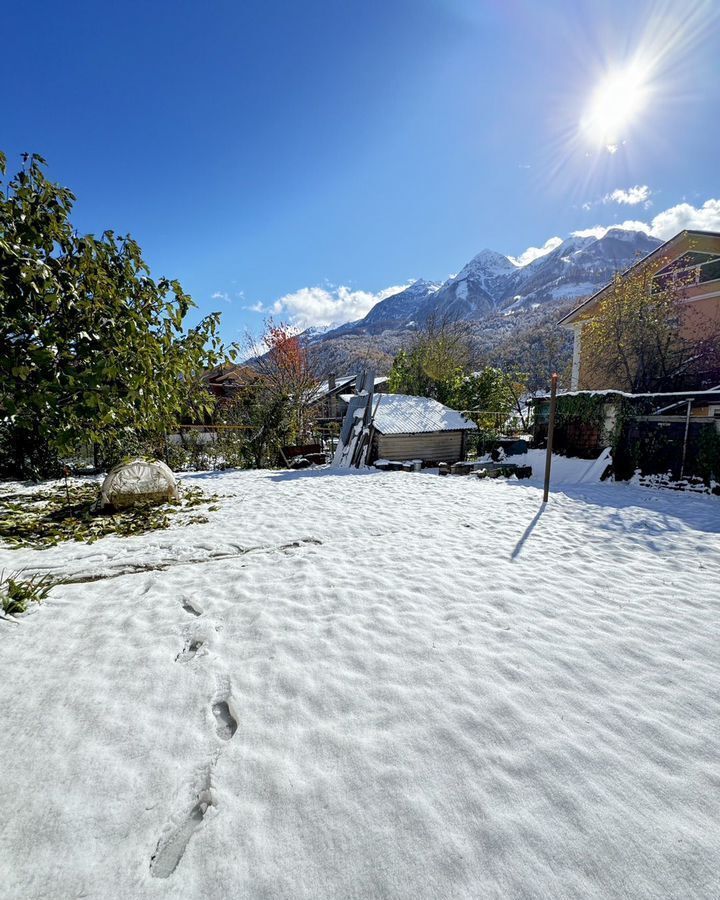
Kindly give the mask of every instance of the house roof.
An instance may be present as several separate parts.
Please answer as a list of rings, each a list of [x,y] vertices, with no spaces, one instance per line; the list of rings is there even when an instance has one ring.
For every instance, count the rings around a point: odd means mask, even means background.
[[[375,429],[382,434],[387,435],[411,434],[449,431],[476,430],[476,425],[468,420],[460,413],[432,399],[398,394],[383,394],[378,397],[373,423]]]
[[[702,237],[713,237],[720,238],[720,233],[693,229],[687,229],[680,232],[640,259],[624,270],[622,274],[625,275],[637,266],[644,263],[665,251],[670,247],[678,243],[684,238],[690,235],[696,235]],[[565,324],[571,322],[584,310],[589,306],[594,304],[610,285],[609,282],[569,312],[558,321],[558,325]]]
[[[206,382],[213,384],[243,384],[256,379],[259,375],[256,369],[244,364],[239,364],[225,363],[205,372],[203,377]]]
[[[310,399],[310,402],[316,402],[331,394],[337,394],[350,388],[356,383],[357,375],[352,375],[348,376],[337,376],[335,386],[331,391],[328,379],[317,386]],[[374,378],[374,386],[376,387],[387,382],[387,376],[379,376]]]
[[[720,385],[711,389],[688,390],[667,392],[632,393],[614,389],[568,391],[558,392],[557,398],[565,397],[592,396],[604,397],[610,400],[617,398],[651,398],[661,400],[669,400],[678,398],[682,401],[691,399],[704,400],[708,402],[720,402]],[[532,405],[550,402],[550,394],[541,396],[537,395],[530,399]]]

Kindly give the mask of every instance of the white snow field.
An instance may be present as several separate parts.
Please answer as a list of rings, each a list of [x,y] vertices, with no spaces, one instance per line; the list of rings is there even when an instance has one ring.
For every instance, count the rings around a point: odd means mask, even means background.
[[[0,895],[4,898],[223,898],[716,898],[720,896],[720,501],[611,484],[560,485],[544,509],[537,483],[487,481],[430,474],[312,471],[295,473],[251,472],[187,476],[223,498],[208,523],[132,538],[106,538],[92,545],[66,544],[43,551],[0,551],[0,567],[53,572],[84,581],[56,587],[44,605],[18,623],[0,622],[0,772]]]

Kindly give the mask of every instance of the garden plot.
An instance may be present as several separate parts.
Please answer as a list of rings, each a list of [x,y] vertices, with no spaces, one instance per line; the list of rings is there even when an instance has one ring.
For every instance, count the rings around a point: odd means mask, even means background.
[[[250,472],[191,476],[183,480],[218,496],[204,522],[139,535],[0,552],[0,566],[70,579],[14,626],[0,621],[3,792],[0,798],[0,896],[10,898],[249,898],[714,897],[720,893],[720,748],[716,737],[720,711],[720,501],[609,484],[558,484],[544,509],[538,484],[438,477],[432,474],[309,471],[294,473]]]

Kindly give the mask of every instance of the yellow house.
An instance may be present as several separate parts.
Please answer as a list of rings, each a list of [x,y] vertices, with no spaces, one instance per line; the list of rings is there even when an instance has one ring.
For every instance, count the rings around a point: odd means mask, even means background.
[[[681,331],[687,335],[700,333],[704,337],[720,332],[720,233],[685,229],[628,269],[626,273],[640,265],[649,267],[653,282],[657,281],[665,286],[674,280],[683,285],[681,304],[687,311],[681,322]],[[588,353],[584,354],[582,336],[584,325],[592,319],[604,298],[608,296],[612,284],[608,284],[562,318],[559,324],[572,329],[574,333],[571,391],[597,387],[608,389],[619,389],[624,386],[613,382],[612,376],[607,376],[607,383],[590,385]],[[597,383],[597,364],[594,365],[593,374]]]

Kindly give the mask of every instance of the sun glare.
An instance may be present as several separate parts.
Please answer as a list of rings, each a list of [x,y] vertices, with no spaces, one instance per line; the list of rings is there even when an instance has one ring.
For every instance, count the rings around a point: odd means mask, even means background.
[[[636,66],[608,74],[598,86],[592,96],[586,113],[581,122],[582,129],[592,143],[606,148],[609,152],[614,153],[619,145],[624,140],[646,105],[648,89],[646,76]]]

